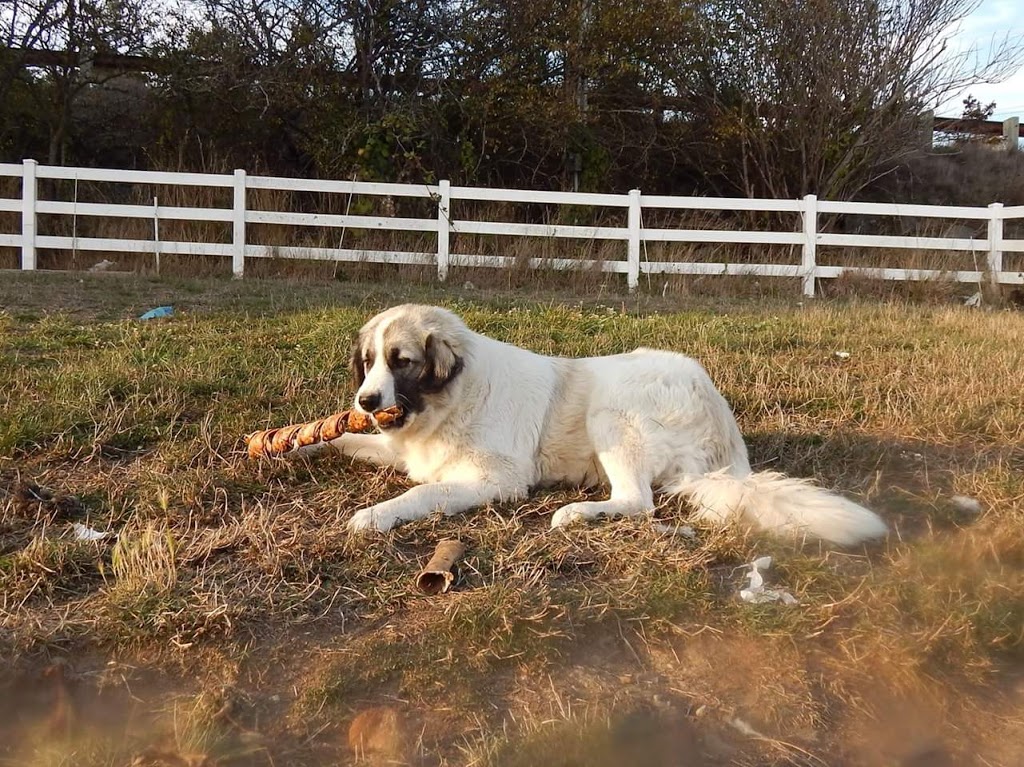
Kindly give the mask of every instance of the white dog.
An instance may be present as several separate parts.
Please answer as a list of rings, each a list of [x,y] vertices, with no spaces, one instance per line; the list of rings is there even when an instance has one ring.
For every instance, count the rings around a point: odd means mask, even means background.
[[[730,407],[697,361],[677,353],[644,349],[612,356],[580,359],[546,357],[472,332],[454,313],[436,307],[403,304],[373,317],[361,330],[352,357],[357,409],[372,413],[398,404],[406,414],[378,434],[346,434],[330,443],[346,455],[403,471],[418,484],[400,496],[356,512],[348,524],[351,530],[384,530],[440,511],[451,516],[490,502],[522,500],[535,487],[564,483],[583,487],[606,482],[611,489],[609,500],[568,504],[554,512],[552,528],[599,517],[633,516],[654,510],[654,491],[683,495],[695,506],[695,519],[714,524],[742,522],[777,533],[796,534],[847,546],[886,534],[887,528],[877,514],[805,481],[750,469],[746,448]]]

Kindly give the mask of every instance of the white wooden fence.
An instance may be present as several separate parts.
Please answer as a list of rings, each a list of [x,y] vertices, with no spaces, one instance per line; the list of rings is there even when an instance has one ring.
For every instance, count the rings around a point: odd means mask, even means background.
[[[233,274],[242,277],[247,259],[271,257],[436,266],[439,281],[446,279],[450,266],[503,267],[516,263],[514,257],[451,253],[452,233],[560,238],[626,242],[621,260],[531,259],[529,266],[562,269],[592,269],[625,274],[628,289],[636,289],[642,274],[760,275],[801,278],[805,296],[814,296],[816,279],[858,272],[886,280],[944,279],[967,283],[1024,284],[1024,271],[1005,271],[1003,253],[1024,252],[1024,240],[1003,238],[1004,221],[1024,218],[1024,206],[957,207],[824,201],[812,195],[795,200],[689,197],[646,195],[635,189],[626,194],[569,193],[451,186],[447,180],[431,185],[357,182],[250,176],[240,169],[229,175],[42,166],[29,159],[20,164],[0,164],[0,177],[21,177],[22,198],[0,198],[0,212],[21,213],[20,233],[0,233],[0,247],[20,249],[21,270],[35,270],[39,249],[155,254],[190,254],[231,258]],[[177,242],[42,235],[38,233],[37,214],[148,219],[161,219],[232,223],[233,234],[231,243]],[[234,190],[231,208],[178,207],[90,203],[38,199],[39,179],[223,188]],[[248,224],[265,224],[436,233],[436,253],[254,245],[246,239]],[[322,214],[248,209],[248,190],[276,190],[434,199],[437,215],[432,218]],[[626,208],[626,227],[533,224],[452,219],[451,212],[454,201],[484,201]],[[969,238],[844,234],[819,231],[819,213],[987,221],[987,238]],[[800,231],[749,231],[648,228],[642,223],[645,209],[787,212],[799,214],[803,224]],[[664,261],[649,261],[642,256],[644,242],[764,244],[789,245],[802,252],[800,264],[748,264]],[[818,265],[817,246],[973,252],[976,269],[960,271]]]

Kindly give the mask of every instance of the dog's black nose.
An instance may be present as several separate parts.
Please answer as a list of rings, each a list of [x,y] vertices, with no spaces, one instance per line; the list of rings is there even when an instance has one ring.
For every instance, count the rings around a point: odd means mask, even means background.
[[[363,394],[358,397],[358,402],[361,408],[368,412],[373,412],[378,409],[381,401],[380,393],[372,393],[370,394]]]

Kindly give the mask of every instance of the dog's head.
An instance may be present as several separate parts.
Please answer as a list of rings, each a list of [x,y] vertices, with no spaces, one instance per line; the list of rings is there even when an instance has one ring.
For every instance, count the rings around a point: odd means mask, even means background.
[[[414,305],[402,305],[380,313],[367,322],[360,331],[352,349],[351,367],[354,384],[357,388],[354,407],[358,410],[371,413],[398,405],[405,415],[387,427],[397,429],[408,425],[431,404],[448,391],[463,370],[467,330],[462,322],[452,313],[437,307]]]

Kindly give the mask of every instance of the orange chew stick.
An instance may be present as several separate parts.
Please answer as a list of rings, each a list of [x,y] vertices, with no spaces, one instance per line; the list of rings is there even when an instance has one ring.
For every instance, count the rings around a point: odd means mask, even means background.
[[[245,436],[249,458],[257,458],[264,455],[280,455],[302,447],[335,439],[345,432],[363,432],[371,430],[374,424],[369,415],[352,410],[346,410],[315,421],[255,432]],[[382,426],[388,426],[403,415],[402,410],[396,406],[374,414],[377,423]]]

